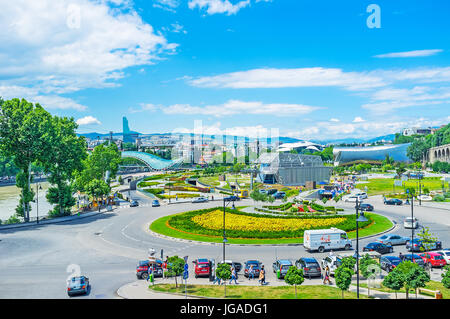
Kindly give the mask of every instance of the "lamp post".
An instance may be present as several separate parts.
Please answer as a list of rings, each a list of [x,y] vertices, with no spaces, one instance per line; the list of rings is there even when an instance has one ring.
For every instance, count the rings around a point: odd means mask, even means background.
[[[225,263],[225,246],[227,241],[225,229],[225,219],[226,207],[230,202],[231,200],[233,210],[235,210],[234,199],[228,199],[224,197],[223,200],[223,263]],[[226,281],[224,284],[225,294],[226,296]],[[224,203],[227,202],[227,204]]]
[[[43,190],[42,189],[41,185],[38,181],[36,184],[36,191],[37,195],[36,196],[37,212],[37,224],[39,223],[39,219],[38,210],[39,206],[38,205],[39,199],[38,195],[39,197],[39,189]]]
[[[360,204],[357,196],[355,208],[356,212],[356,252],[354,256],[356,255],[356,264],[357,268],[356,272],[357,276],[357,299],[359,299],[359,230],[359,222],[364,222],[368,221],[364,214],[362,210],[361,210],[360,214],[358,211],[362,208],[360,208]]]

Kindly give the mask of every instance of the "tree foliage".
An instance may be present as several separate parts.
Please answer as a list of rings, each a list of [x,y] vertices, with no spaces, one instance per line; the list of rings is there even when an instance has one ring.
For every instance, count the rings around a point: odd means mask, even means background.
[[[290,285],[294,285],[295,289],[295,294],[297,300],[297,285],[301,285],[304,281],[304,277],[303,270],[294,266],[291,266],[288,271],[284,278],[285,282]]]
[[[341,265],[336,269],[335,274],[335,279],[337,287],[341,289],[342,294],[342,298],[344,298],[344,291],[346,291],[350,288],[353,272],[354,271],[350,269]]]

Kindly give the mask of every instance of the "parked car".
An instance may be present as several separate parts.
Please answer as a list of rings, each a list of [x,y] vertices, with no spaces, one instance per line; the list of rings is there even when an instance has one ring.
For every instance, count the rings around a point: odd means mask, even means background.
[[[417,200],[424,201],[431,201],[434,199],[431,196],[427,195],[418,195],[417,198]]]
[[[425,263],[431,265],[431,267],[443,267],[447,264],[444,258],[441,254],[434,252],[425,252],[418,255],[423,259],[423,260]]]
[[[413,239],[413,243],[411,246],[411,242],[409,239],[406,244],[406,249],[409,251],[416,252],[427,251],[436,250],[440,250],[442,247],[442,243],[439,241],[428,242],[424,242],[419,239],[415,238]]]
[[[411,261],[418,264],[420,266],[424,268],[425,268],[425,263],[422,258],[419,255],[411,253],[409,254],[401,255],[401,257],[399,256],[402,260],[403,261]]]
[[[278,270],[280,271],[280,275],[278,279],[283,279],[287,273],[290,267],[294,265],[292,263],[290,260],[286,259],[281,259],[275,261],[272,266],[273,266],[273,272],[277,274]]]
[[[139,205],[138,201],[134,200],[133,199],[130,203],[130,207],[135,207],[139,206]]]
[[[193,198],[192,203],[199,203],[208,202],[208,199],[205,197],[199,197],[194,199]]]
[[[363,203],[359,205],[360,209],[363,211],[373,211],[374,209],[373,205],[365,203]]]
[[[225,202],[226,201],[239,201],[240,199],[239,197],[235,195],[230,195],[232,196],[224,197]]]
[[[367,193],[363,192],[359,193],[357,193],[356,196],[358,196],[362,199],[367,199],[368,197]]]
[[[235,269],[237,273],[240,272],[241,268],[242,268],[242,264],[240,262],[236,262],[231,260],[225,260],[226,265],[227,264],[234,268],[235,268]],[[222,262],[219,262],[219,264],[225,263],[224,262],[225,261],[220,261]]]
[[[404,228],[411,229],[417,229],[419,225],[418,220],[417,218],[407,217],[404,221]]]
[[[302,257],[296,261],[295,265],[299,268],[303,270],[303,273],[305,277],[307,276],[310,280],[312,276],[313,277],[321,277],[321,268],[318,262],[315,258],[309,257]]]
[[[139,261],[137,266],[136,269],[136,273],[137,279],[147,279],[148,277],[148,268],[151,266],[153,269],[153,273],[154,277],[162,277],[163,274],[162,261],[158,259],[157,258],[155,263],[150,263],[150,261],[149,260],[145,260]]]
[[[322,269],[324,269],[325,270],[327,266],[330,270],[330,275],[334,275],[335,270],[341,265],[341,257],[333,255],[329,256],[328,256],[322,259],[321,264]]]
[[[390,199],[384,199],[384,204],[387,205],[401,205],[403,204],[402,200],[394,198]]]
[[[268,189],[267,192],[268,195],[272,195],[278,192],[278,190],[276,189]]]
[[[356,202],[358,199],[358,202],[362,202],[363,200],[362,196],[352,195],[350,196],[348,196],[344,198],[344,202]]]
[[[152,207],[160,207],[160,202],[157,200],[153,200],[152,203]]]
[[[384,235],[380,237],[376,240],[377,242],[392,246],[395,245],[404,245],[409,239],[410,238],[394,234],[389,234],[391,235]]]
[[[382,256],[380,259],[380,265],[381,269],[386,270],[384,271],[390,272],[403,261],[403,260],[396,256]]]
[[[89,289],[89,278],[85,276],[75,276],[68,280],[67,286],[67,290],[68,296],[72,296],[78,294],[87,294]]]
[[[285,197],[286,193],[284,191],[281,191],[277,192],[272,196],[276,199],[281,199]]]
[[[261,268],[262,264],[260,261],[256,260],[249,260],[245,262],[244,271],[244,276],[248,278],[249,276],[249,270],[250,266],[253,266],[253,271],[255,279],[256,278],[258,278]]]
[[[449,263],[450,265],[450,250],[439,250],[441,251],[437,251],[437,253],[441,254],[448,265]]]
[[[200,276],[210,276],[211,268],[211,264],[209,260],[207,259],[201,258],[203,259],[197,259],[193,261],[194,266],[194,270],[195,278],[197,278]]]
[[[392,246],[377,242],[373,242],[368,244],[363,248],[363,252],[371,251],[375,251],[381,254],[390,253],[391,253],[394,251]]]
[[[262,194],[268,194],[268,191],[265,189],[261,189],[258,191]]]

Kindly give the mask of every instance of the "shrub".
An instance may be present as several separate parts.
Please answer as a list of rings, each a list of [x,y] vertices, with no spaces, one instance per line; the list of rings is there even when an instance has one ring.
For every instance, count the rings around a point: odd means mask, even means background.
[[[20,223],[20,219],[15,215],[11,215],[13,216],[10,216],[8,220],[5,221],[5,224],[13,224]]]
[[[440,202],[441,202],[445,201],[445,197],[442,195],[437,195],[433,197],[433,201]]]

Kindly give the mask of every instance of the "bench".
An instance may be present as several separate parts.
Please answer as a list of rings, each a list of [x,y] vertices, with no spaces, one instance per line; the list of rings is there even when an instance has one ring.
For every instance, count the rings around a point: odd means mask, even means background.
[[[441,292],[439,291],[441,290],[433,290],[422,288],[418,288],[417,291],[419,293],[423,291],[424,292],[431,293],[429,294],[434,294],[436,300],[437,299],[442,299],[443,297]]]

